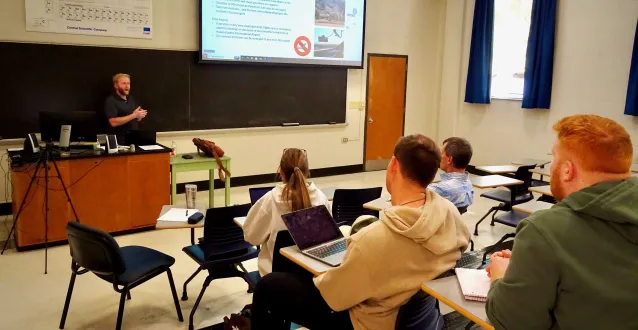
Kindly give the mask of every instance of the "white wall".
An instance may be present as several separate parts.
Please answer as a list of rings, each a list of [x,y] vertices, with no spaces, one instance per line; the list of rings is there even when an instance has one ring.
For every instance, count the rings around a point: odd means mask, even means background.
[[[443,24],[445,17],[445,0],[367,0],[366,53],[408,54],[409,60],[406,113],[406,133],[421,133],[435,136],[441,72],[440,68],[443,40]],[[272,173],[276,170],[281,152],[285,147],[301,147],[308,150],[311,168],[321,168],[361,164],[363,156],[363,113],[357,110],[347,110],[346,120],[349,126],[345,128],[307,128],[284,131],[241,133],[219,133],[198,134],[198,137],[209,139],[219,143],[233,159],[232,166],[233,176],[239,176]],[[153,40],[25,32],[24,0],[1,0],[0,5],[0,41],[26,42],[185,50],[196,50],[198,46],[198,0],[153,0]],[[349,102],[365,101],[365,70],[349,70],[347,98]],[[174,136],[161,136],[159,142],[169,146],[176,140],[178,152],[195,152],[191,139],[195,136],[181,134]],[[195,173],[178,177],[179,182],[206,179],[206,173]],[[340,141],[345,136],[355,141],[345,144]],[[0,189],[0,202],[5,200],[4,189]],[[8,146],[0,143],[0,153]],[[133,80],[133,94],[136,87]]]
[[[471,105],[463,102],[470,46],[474,0],[449,0],[446,12],[443,70],[438,139],[453,135],[464,136],[470,140],[475,150],[473,165],[506,164],[515,159],[524,157],[549,158],[554,136],[551,126],[562,117],[580,113],[598,114],[616,120],[628,130],[634,141],[638,141],[638,119],[623,115],[638,7],[638,0],[559,0],[551,110],[523,110],[520,101],[492,100],[491,105]]]

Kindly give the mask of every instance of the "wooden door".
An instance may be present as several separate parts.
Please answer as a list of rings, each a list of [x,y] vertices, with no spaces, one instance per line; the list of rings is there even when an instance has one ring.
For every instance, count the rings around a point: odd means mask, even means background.
[[[367,117],[364,158],[366,171],[382,170],[386,168],[392,156],[394,147],[399,138],[403,136],[407,74],[407,56],[371,54],[368,56],[367,91],[366,111]]]
[[[28,164],[25,168],[12,171],[12,183],[13,215],[16,216],[33,175],[38,175],[30,192],[24,208],[17,221],[16,230],[17,245],[22,246],[45,243],[45,177],[44,166],[35,174],[35,163],[32,167]],[[69,205],[56,171],[52,163],[49,163],[48,176],[49,174],[48,197],[48,242],[66,240],[66,223],[72,219]],[[57,161],[61,176],[65,183],[70,182],[69,167],[68,161]]]
[[[142,155],[134,157],[129,157],[130,215],[133,228],[140,227],[155,226],[158,217],[162,206],[170,204],[170,159],[168,153]]]
[[[71,160],[71,182],[75,183],[70,189],[72,200],[81,223],[108,232],[122,231],[131,228],[131,223],[129,218],[128,177],[128,167],[127,157],[121,156],[117,157],[105,157]]]

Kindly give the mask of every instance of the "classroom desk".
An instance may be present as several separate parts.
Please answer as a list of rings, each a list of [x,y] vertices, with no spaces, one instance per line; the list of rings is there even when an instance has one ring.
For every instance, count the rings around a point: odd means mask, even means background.
[[[530,187],[528,190],[532,192],[539,193],[543,195],[545,195],[553,197],[553,193],[552,195],[550,188],[550,185],[548,185],[544,186]]]
[[[325,187],[327,188],[322,188],[320,189],[324,194],[327,197],[328,201],[332,201],[334,198],[335,191],[341,188],[333,187]]]
[[[518,211],[529,214],[532,214],[537,211],[546,210],[551,208],[554,204],[549,203],[541,201],[533,200],[531,200],[531,201],[513,206],[512,209],[516,211]]]
[[[169,180],[170,162],[170,149],[162,146],[160,150],[143,150],[137,147],[135,151],[120,151],[112,155],[100,150],[79,150],[63,156],[55,152],[54,157],[78,217],[81,223],[111,233],[154,227],[156,220],[157,210],[170,202]],[[46,230],[48,243],[67,241],[66,224],[71,220],[75,220],[75,216],[53,166],[49,162],[48,225],[45,227],[43,209],[45,197],[44,179],[38,179],[31,188],[24,207],[16,224],[15,241],[18,252],[25,248],[37,248],[43,244]],[[15,219],[33,176],[44,177],[46,171],[42,165],[35,174],[36,163],[20,165],[11,164],[12,203],[13,215]],[[15,156],[18,151],[9,151],[9,156]],[[30,159],[22,158],[26,163]]]
[[[522,184],[524,183],[523,181],[499,175],[489,175],[487,176],[471,176],[470,179],[474,187],[482,189],[491,188],[503,187]]]
[[[632,172],[637,173],[638,173],[638,164],[632,164],[631,169]]]
[[[218,168],[215,158],[202,156],[197,153],[187,153],[194,157],[191,159],[186,159],[182,158],[182,154],[178,154],[173,158],[171,160],[171,204],[175,205],[176,201],[177,172],[185,172],[207,170],[209,171],[209,206],[214,208],[214,184],[215,172]],[[227,175],[225,183],[225,204],[226,206],[230,205],[230,177]],[[226,169],[230,171],[231,169],[231,157],[223,156],[221,160]]]
[[[309,257],[301,253],[297,246],[291,246],[280,249],[280,254],[292,261],[296,264],[305,269],[311,273],[315,276],[318,276],[332,268],[333,267],[329,265]]]
[[[494,166],[480,166],[475,169],[479,170],[492,174],[503,174],[514,173],[518,170],[519,166],[511,165],[498,165]]]
[[[540,168],[536,167],[538,168],[530,169],[529,172],[543,176],[551,176],[550,168]]]
[[[422,285],[422,290],[453,309],[457,311],[483,328],[493,330],[494,328],[489,323],[485,310],[485,302],[472,301],[465,299],[462,292],[456,276],[451,276],[426,282]]]
[[[155,228],[156,230],[173,229],[178,229],[189,228],[191,233],[191,244],[194,245],[195,243],[195,228],[203,228],[204,226],[206,211],[205,205],[201,204],[197,204],[197,209],[204,215],[204,219],[195,224],[190,224],[186,221],[181,222],[169,221],[157,221]],[[158,218],[162,216],[172,208],[175,207],[172,205],[163,205]]]
[[[550,163],[552,161],[538,159],[528,158],[524,158],[512,162],[513,165],[526,166],[533,165],[537,165],[537,167],[542,167]]]
[[[363,207],[364,208],[376,211],[380,211],[390,207],[392,206],[391,201],[389,197],[383,197],[383,196],[379,198],[364,204]]]
[[[239,227],[243,228],[244,225],[247,217],[236,217],[235,219],[234,217],[234,221]]]

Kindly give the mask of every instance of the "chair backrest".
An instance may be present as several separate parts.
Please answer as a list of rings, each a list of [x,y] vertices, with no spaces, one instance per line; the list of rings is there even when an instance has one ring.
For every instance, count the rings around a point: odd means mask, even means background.
[[[444,323],[439,308],[437,300],[423,291],[419,290],[407,303],[400,307],[395,327],[396,330],[417,330],[426,329],[430,330],[437,329],[442,329]]]
[[[537,165],[527,165],[525,166],[520,166],[515,174],[515,179],[520,180],[524,182],[523,184],[510,186],[509,187],[513,193],[517,194],[525,193],[529,193],[528,189],[530,188],[532,180],[533,173],[529,172],[529,170],[534,169]]]
[[[279,253],[280,249],[291,246],[296,245],[290,234],[288,230],[281,230],[276,234],[275,243],[273,254],[273,258],[272,269],[273,272],[291,272],[290,265],[291,261]]]
[[[208,257],[237,252],[252,247],[252,245],[244,240],[243,230],[234,222],[234,218],[246,216],[252,204],[243,204],[216,208],[209,208],[206,213],[206,220],[204,224],[204,241],[202,246],[204,251]]]
[[[275,187],[260,187],[256,188],[249,188],[249,192],[251,203],[252,205],[256,204],[257,201],[267,193],[273,189]]]
[[[339,189],[335,190],[334,198],[332,204],[332,213],[336,223],[351,225],[360,215],[371,215],[379,218],[379,212],[363,208],[363,204],[381,197],[382,189],[380,186],[375,188],[355,189]]]
[[[119,274],[123,273],[126,269],[125,265],[120,253],[119,246],[112,236],[105,232],[76,222],[68,222],[66,227],[71,256],[74,262],[83,268],[102,275]]]

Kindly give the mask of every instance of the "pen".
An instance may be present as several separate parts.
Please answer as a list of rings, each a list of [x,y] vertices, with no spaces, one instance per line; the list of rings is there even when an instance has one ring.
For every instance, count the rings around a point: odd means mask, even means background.
[[[188,216],[188,210],[186,210],[186,216]]]

